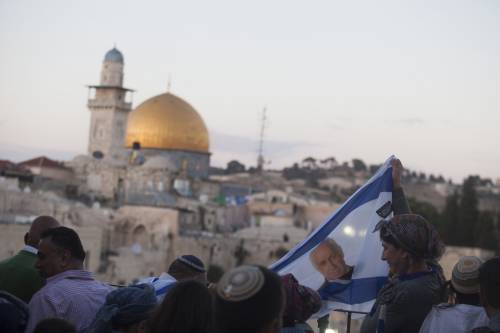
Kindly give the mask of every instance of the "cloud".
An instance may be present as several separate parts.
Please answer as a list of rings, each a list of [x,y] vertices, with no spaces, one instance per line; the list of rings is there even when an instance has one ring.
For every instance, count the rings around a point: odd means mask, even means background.
[[[257,160],[259,140],[211,131],[210,136],[211,140],[210,145],[210,150],[213,155],[212,162],[216,165],[223,165],[232,159],[236,159],[248,165],[255,165]],[[268,139],[264,141],[263,153],[265,159],[275,167],[284,163],[281,161],[296,155],[303,151],[307,151],[318,144],[313,143],[294,141],[280,141]]]
[[[237,154],[240,153],[247,153],[252,152],[256,155],[258,152],[259,141],[257,139],[253,139],[216,132],[211,132],[210,140],[211,138],[211,146],[210,150]],[[265,139],[264,144],[264,151],[268,154],[281,154],[289,151],[292,149],[302,148],[314,145],[310,143],[295,141],[281,141]]]
[[[342,130],[346,129],[346,126],[338,122],[336,122],[338,123],[328,122],[324,125],[330,130]]]
[[[410,117],[406,118],[402,118],[398,120],[398,122],[407,126],[415,127],[416,126],[420,126],[425,124],[425,122],[422,118],[414,117]]]
[[[79,154],[75,151],[66,151],[54,149],[37,147],[33,147],[25,146],[13,143],[4,142],[0,142],[0,159],[5,159],[17,162],[41,156],[45,156],[52,159],[59,160],[69,160]]]

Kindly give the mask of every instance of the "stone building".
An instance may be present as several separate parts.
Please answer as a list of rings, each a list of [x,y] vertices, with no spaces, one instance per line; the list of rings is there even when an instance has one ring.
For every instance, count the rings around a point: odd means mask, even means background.
[[[32,175],[35,175],[41,178],[58,180],[64,182],[69,182],[73,179],[73,175],[72,170],[66,167],[61,163],[50,159],[44,156],[39,157],[35,158],[29,160],[23,161],[17,164],[17,168],[23,168],[30,171]]]
[[[114,48],[105,54],[101,69],[99,84],[89,86],[88,108],[90,112],[90,121],[87,154],[77,156],[63,164],[42,157],[25,162],[25,169],[19,171],[6,161],[0,162],[0,240],[3,244],[0,250],[0,260],[17,252],[22,246],[22,237],[35,217],[42,214],[53,216],[63,224],[73,228],[81,235],[88,257],[85,265],[101,279],[112,283],[125,284],[143,276],[162,273],[178,255],[189,253],[197,255],[208,265],[215,265],[225,270],[242,263],[270,264],[304,238],[324,213],[324,208],[314,209],[319,202],[283,190],[285,182],[278,172],[264,172],[256,179],[251,174],[236,174],[226,179],[208,178],[210,159],[209,133],[201,116],[189,103],[169,92],[147,99],[134,109],[131,100],[132,90],[124,87],[124,57],[120,51]],[[51,183],[38,184],[42,178],[51,178]],[[69,196],[67,189],[69,185],[74,189]],[[31,182],[28,187],[20,186],[27,181]]]
[[[175,195],[194,196],[199,195],[191,188],[194,181],[207,179],[210,160],[209,143],[209,134],[203,119],[189,103],[169,92],[148,99],[133,110],[129,95],[134,91],[123,87],[124,71],[124,56],[118,49],[114,48],[105,54],[100,77],[100,85],[89,85],[89,98],[87,103],[91,116],[88,144],[88,155],[76,157],[66,165],[73,169],[76,177],[80,182],[80,191],[100,200],[117,205],[126,204],[139,205],[152,202],[154,206],[175,206]]]

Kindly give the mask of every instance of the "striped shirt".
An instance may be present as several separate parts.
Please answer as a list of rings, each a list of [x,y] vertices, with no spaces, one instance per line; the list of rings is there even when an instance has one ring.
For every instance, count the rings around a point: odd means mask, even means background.
[[[112,289],[111,287],[95,280],[91,272],[80,270],[69,270],[51,277],[47,279],[46,285],[33,296],[29,304],[30,318],[25,333],[31,333],[39,321],[48,318],[60,318],[71,322],[80,333],[92,323],[99,308],[104,304],[106,296]]]

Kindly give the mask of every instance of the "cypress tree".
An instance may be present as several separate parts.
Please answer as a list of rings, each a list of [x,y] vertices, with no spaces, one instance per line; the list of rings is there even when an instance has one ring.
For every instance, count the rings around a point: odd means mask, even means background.
[[[458,192],[454,192],[452,195],[448,196],[446,200],[446,204],[442,214],[442,220],[443,224],[441,232],[441,236],[446,244],[453,245],[458,245],[459,238],[458,236],[459,230],[457,226],[459,219],[460,214],[459,209],[459,196]]]
[[[476,246],[486,249],[491,250],[495,250],[498,244],[497,237],[492,214],[488,211],[479,213],[479,218],[476,227],[477,228],[476,235]]]
[[[469,176],[464,182],[462,188],[462,192],[459,209],[459,216],[457,228],[457,245],[466,246],[475,246],[475,239],[477,238],[476,231],[477,231],[476,226],[479,216],[477,195],[475,188],[477,176]]]

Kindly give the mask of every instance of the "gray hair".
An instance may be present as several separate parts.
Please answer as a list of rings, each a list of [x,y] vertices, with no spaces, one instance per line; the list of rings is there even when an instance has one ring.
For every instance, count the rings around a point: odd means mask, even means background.
[[[331,250],[331,251],[344,257],[344,254],[341,246],[332,238],[325,238],[324,240],[320,242],[316,248],[312,251],[310,253],[310,257],[311,257],[313,252],[320,246],[323,245],[327,245]]]

